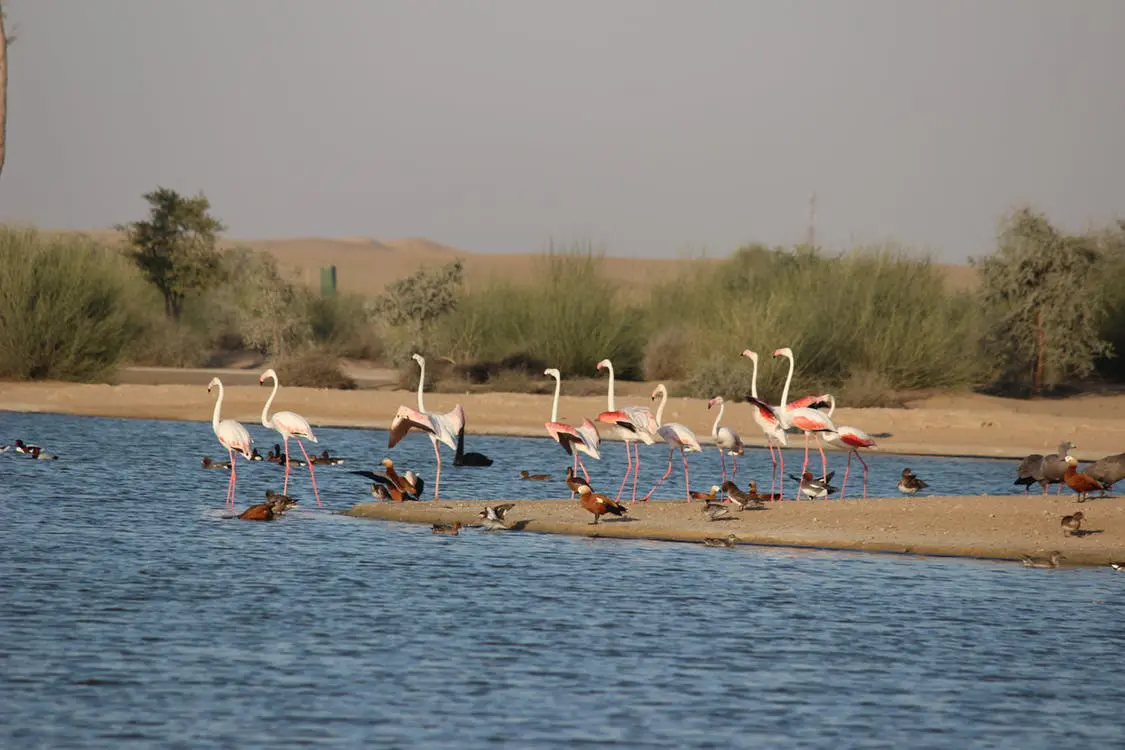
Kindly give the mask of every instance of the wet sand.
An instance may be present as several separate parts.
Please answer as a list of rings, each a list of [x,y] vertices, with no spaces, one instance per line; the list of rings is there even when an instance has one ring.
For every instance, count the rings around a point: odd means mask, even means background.
[[[482,529],[462,529],[461,534],[535,532],[606,538],[640,539],[700,543],[706,537],[736,536],[739,544],[795,547],[1010,560],[1018,561],[1021,555],[1044,557],[1056,550],[1063,554],[1062,565],[1102,565],[1125,560],[1125,498],[1092,499],[1080,505],[1072,496],[985,496],[969,497],[928,497],[833,501],[788,501],[766,504],[763,510],[731,511],[734,520],[710,522],[703,516],[701,502],[656,501],[631,505],[626,520],[604,515],[598,525],[591,525],[592,515],[570,500],[521,500],[507,513],[506,520],[513,531],[486,532]],[[490,503],[482,501],[398,502],[359,503],[345,514],[357,517],[415,523],[479,523],[477,513]],[[1087,518],[1081,537],[1062,533],[1061,517],[1081,510]]]

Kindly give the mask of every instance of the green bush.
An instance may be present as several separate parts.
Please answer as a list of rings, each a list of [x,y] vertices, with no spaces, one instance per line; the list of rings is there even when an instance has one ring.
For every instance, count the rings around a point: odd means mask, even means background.
[[[332,349],[319,346],[310,346],[295,351],[277,361],[274,366],[280,381],[289,386],[351,390],[357,387],[356,381],[342,371],[338,354]]]
[[[144,281],[119,251],[108,249],[81,235],[68,234],[50,240],[34,230],[0,227],[0,376],[12,379],[98,380],[109,374],[123,361],[144,329],[145,312],[152,297]]]

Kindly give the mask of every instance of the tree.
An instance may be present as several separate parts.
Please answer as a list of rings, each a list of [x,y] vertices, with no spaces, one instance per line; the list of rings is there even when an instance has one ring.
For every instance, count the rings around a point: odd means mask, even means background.
[[[1000,380],[1009,385],[1030,386],[1031,394],[1039,396],[1044,386],[1055,386],[1068,377],[1084,377],[1093,371],[1096,358],[1112,354],[1112,346],[1100,337],[1100,325],[1106,310],[1105,296],[1097,279],[1100,257],[1095,239],[1089,235],[1066,235],[1055,228],[1044,215],[1025,207],[1014,211],[1002,221],[996,252],[982,260],[970,259],[971,264],[980,268],[982,281],[981,292],[988,326],[984,341],[986,354],[994,360]]]
[[[5,164],[6,148],[7,78],[7,48],[9,39],[5,27],[5,13],[0,5],[0,175]]]
[[[228,258],[229,275],[233,278],[237,272],[238,283],[232,286],[235,298],[231,301],[243,340],[246,345],[272,357],[284,357],[292,347],[302,345],[312,334],[306,307],[307,291],[299,288],[283,276],[275,257],[267,252],[238,249],[231,252]]]
[[[171,189],[158,187],[156,191],[143,195],[150,205],[149,220],[116,226],[118,230],[126,232],[130,243],[135,249],[129,254],[144,274],[160,291],[164,298],[166,315],[173,320],[180,320],[184,300],[188,295],[203,292],[220,278],[220,255],[216,248],[218,234],[226,229],[219,220],[211,216],[209,201],[202,193],[187,199]]]
[[[437,268],[425,267],[389,285],[382,297],[375,301],[369,311],[385,320],[392,326],[412,326],[420,337],[419,345],[425,349],[426,335],[433,323],[456,308],[463,277],[463,261],[456,260]]]

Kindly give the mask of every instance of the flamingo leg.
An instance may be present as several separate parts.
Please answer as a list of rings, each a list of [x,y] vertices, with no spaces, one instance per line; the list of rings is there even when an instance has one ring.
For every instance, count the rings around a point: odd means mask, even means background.
[[[778,482],[779,500],[783,500],[784,476],[784,458],[780,443],[776,448],[780,467],[779,472]]]
[[[860,461],[863,466],[864,488],[864,499],[867,499],[867,481],[868,467],[866,463],[860,454],[856,450],[855,452],[856,458],[860,460]]]
[[[298,444],[303,454],[310,472],[310,476],[318,507],[322,507],[322,505],[315,480],[315,474],[312,461],[310,459],[304,446],[302,441],[298,439]]]
[[[846,491],[847,480],[849,475],[850,467],[850,463],[852,456],[853,451],[849,451],[848,456],[847,463],[844,476],[839,498],[842,500]]]
[[[231,476],[229,482],[229,497],[228,501],[232,508],[235,506],[236,474],[236,457],[233,449],[228,448],[228,452],[230,457],[231,467]]]
[[[732,454],[733,469],[732,474],[732,478],[737,475],[737,456]]]
[[[767,437],[767,447],[771,460],[772,465],[771,478],[771,486],[770,493],[771,497],[774,495],[776,487],[777,464],[777,460],[775,456],[773,442],[772,438]]]
[[[582,471],[587,483],[589,483],[590,480],[588,472],[585,467],[583,461],[580,456],[576,453],[577,462],[579,467]]]
[[[627,456],[627,469],[614,502],[619,502],[627,480],[633,468],[632,459],[632,455],[629,441],[625,441],[625,444]]]
[[[718,449],[720,455],[722,471],[722,478],[725,482],[727,478],[727,472],[725,464],[725,457],[723,449],[721,447]]]
[[[807,430],[805,433],[805,453],[803,467],[799,477],[803,480],[804,474],[807,470],[808,463],[809,443],[810,434]],[[800,481],[799,479],[796,496],[799,500],[800,496]]]
[[[652,495],[670,475],[672,471],[674,452],[674,448],[669,448],[669,457],[668,466],[666,471],[654,486],[642,499],[642,501],[647,501]]]
[[[636,500],[636,493],[639,476],[639,442],[635,442],[634,445],[635,456],[634,469],[631,504],[635,504]]]
[[[285,474],[283,486],[283,495],[287,494],[287,486],[290,473],[290,456],[288,446],[288,441],[289,437],[288,434],[283,434],[283,438],[285,458]]]
[[[681,453],[685,476],[685,492],[688,502],[691,502],[690,489],[690,484],[688,470],[688,463],[686,459],[686,452],[681,446]]]
[[[821,439],[819,437],[819,433],[814,433],[814,439],[822,459],[822,477],[827,477],[827,465],[826,456],[823,450]]]

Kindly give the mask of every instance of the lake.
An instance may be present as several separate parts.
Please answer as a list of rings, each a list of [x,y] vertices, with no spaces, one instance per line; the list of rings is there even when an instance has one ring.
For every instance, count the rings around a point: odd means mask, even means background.
[[[699,545],[467,531],[456,537],[432,536],[428,527],[349,518],[335,513],[370,498],[365,479],[346,472],[387,456],[385,431],[318,428],[322,448],[356,460],[340,467],[317,467],[323,509],[310,496],[307,468],[293,469],[291,490],[303,503],[279,523],[248,523],[224,517],[225,472],[200,469],[200,456],[220,457],[210,424],[0,413],[0,443],[23,437],[61,455],[58,462],[0,453],[0,707],[1,747],[296,747],[555,748],[906,747],[1103,748],[1125,743],[1125,721],[1116,715],[1117,668],[1125,641],[1125,575],[1102,569],[1027,570],[1013,563],[763,548],[710,549]],[[519,468],[561,475],[568,458],[551,440],[470,436],[468,447],[496,458],[491,468],[445,468],[442,490],[447,499],[563,497],[562,482],[520,482]],[[870,493],[890,496],[905,464],[943,493],[1013,492],[1014,462],[871,455]],[[281,487],[282,468],[263,462],[239,466],[238,509]],[[390,453],[399,465],[433,477],[430,441],[413,434]],[[615,492],[625,465],[620,443],[604,443],[604,460],[588,462],[597,483]],[[642,448],[642,493],[668,465],[666,448]],[[703,490],[719,467],[714,448],[690,459],[695,487]],[[738,476],[769,480],[766,452],[749,451]],[[660,497],[679,498],[683,488],[679,458]],[[246,424],[263,452],[276,441],[263,427]],[[789,451],[785,468],[798,471],[801,454]],[[842,468],[841,454],[829,452],[830,468]],[[862,487],[856,472],[847,491]]]

